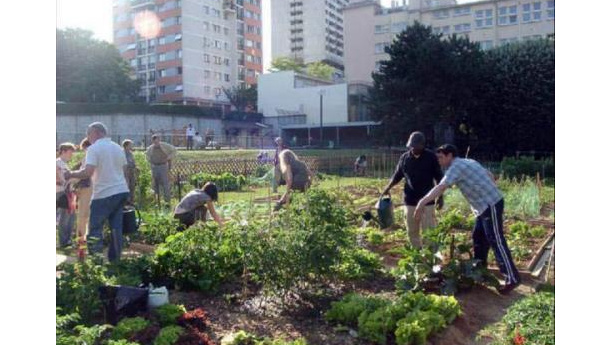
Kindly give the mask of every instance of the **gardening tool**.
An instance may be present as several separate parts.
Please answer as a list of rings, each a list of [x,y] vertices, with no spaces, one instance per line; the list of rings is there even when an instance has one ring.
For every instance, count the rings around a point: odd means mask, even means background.
[[[139,210],[134,206],[127,206],[123,208],[123,234],[131,234],[137,232],[141,223],[141,216]]]
[[[380,198],[375,205],[375,209],[377,210],[380,227],[383,229],[388,228],[394,224],[393,206],[391,198],[388,194]]]

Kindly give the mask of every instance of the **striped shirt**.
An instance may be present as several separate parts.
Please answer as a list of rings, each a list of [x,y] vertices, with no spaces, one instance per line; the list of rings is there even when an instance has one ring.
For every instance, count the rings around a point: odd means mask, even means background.
[[[457,185],[460,190],[469,203],[475,215],[479,217],[486,209],[500,201],[504,198],[485,168],[476,161],[471,159],[455,158],[440,183],[447,186]]]

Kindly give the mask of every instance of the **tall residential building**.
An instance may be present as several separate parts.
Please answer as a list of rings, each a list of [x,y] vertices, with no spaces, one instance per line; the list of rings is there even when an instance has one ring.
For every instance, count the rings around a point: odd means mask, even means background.
[[[349,0],[271,0],[271,21],[272,25],[271,42],[272,59],[280,57],[290,57],[301,60],[306,64],[311,62],[322,61],[342,71],[344,51],[343,43],[344,35],[344,27],[342,9],[349,4]]]
[[[114,0],[113,5],[114,27],[114,42],[123,57],[128,60],[143,85],[140,96],[148,102],[165,102],[228,107],[228,99],[222,90],[243,83],[250,84],[254,83],[256,74],[262,72],[260,0],[239,1],[231,0]],[[258,39],[259,43],[251,49],[247,48],[248,41],[253,42]],[[252,26],[254,33],[250,35],[242,29]]]
[[[416,21],[433,27],[434,32],[448,35],[455,34],[466,37],[472,41],[479,42],[484,50],[508,43],[546,37],[554,33],[554,20],[555,0],[485,0],[460,4],[453,0],[410,0],[394,1],[391,8],[383,8],[377,0],[352,0],[350,4],[343,12],[345,23],[345,70],[346,78],[349,83],[357,83],[372,84],[371,73],[379,69],[381,61],[389,59],[389,55],[384,52],[384,48],[389,45],[398,34]]]

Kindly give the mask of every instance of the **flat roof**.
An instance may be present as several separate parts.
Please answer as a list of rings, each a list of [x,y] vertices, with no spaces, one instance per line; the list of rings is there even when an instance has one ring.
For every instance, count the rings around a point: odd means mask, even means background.
[[[330,127],[352,127],[367,126],[371,126],[380,125],[382,122],[368,121],[361,121],[357,122],[352,122],[330,123],[323,123],[323,128]],[[320,128],[319,124],[290,124],[288,125],[281,126],[281,129],[297,129],[316,128]]]

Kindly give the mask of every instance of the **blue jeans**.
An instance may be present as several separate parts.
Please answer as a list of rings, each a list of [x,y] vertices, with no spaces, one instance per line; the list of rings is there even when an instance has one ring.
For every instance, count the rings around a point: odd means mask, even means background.
[[[490,205],[485,212],[476,218],[476,224],[472,235],[474,248],[474,257],[482,262],[486,267],[489,248],[493,249],[497,263],[501,272],[506,278],[506,283],[518,283],[521,281],[519,273],[514,263],[509,249],[503,233],[503,215],[504,201],[502,199],[494,205]]]
[[[87,238],[89,253],[92,254],[101,253],[103,249],[103,227],[106,220],[108,220],[111,231],[110,242],[108,253],[108,257],[109,261],[115,261],[120,259],[122,247],[123,211],[123,207],[130,194],[126,192],[113,195],[109,197],[100,199],[95,199],[91,201],[91,208],[89,224],[89,231]]]
[[[60,247],[65,247],[71,244],[73,230],[74,228],[75,213],[69,213],[69,209],[57,208],[57,212],[59,213],[59,220],[58,224],[59,232],[59,239]]]

